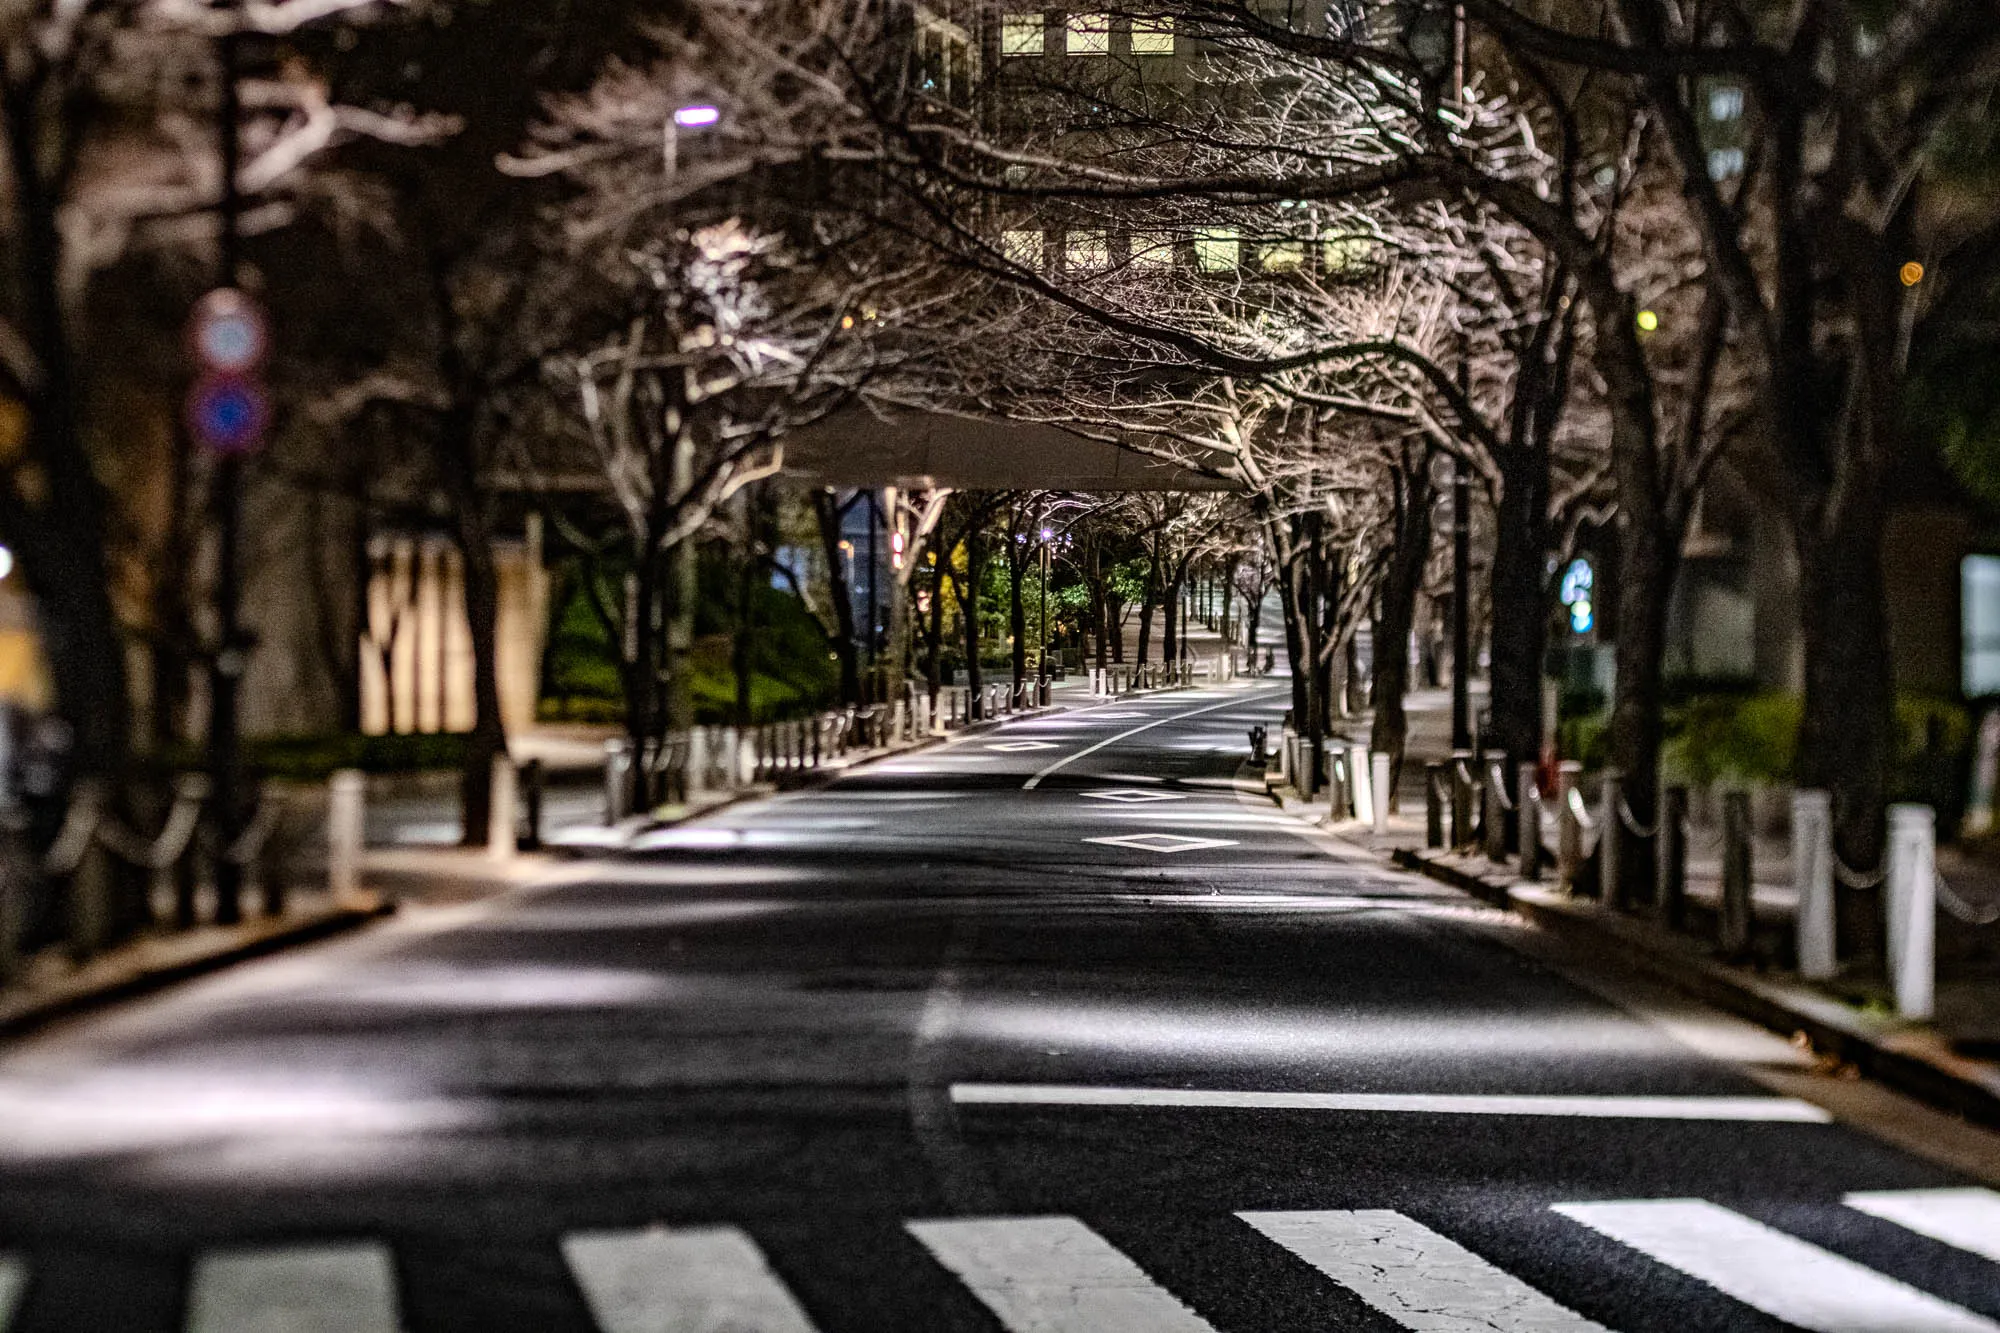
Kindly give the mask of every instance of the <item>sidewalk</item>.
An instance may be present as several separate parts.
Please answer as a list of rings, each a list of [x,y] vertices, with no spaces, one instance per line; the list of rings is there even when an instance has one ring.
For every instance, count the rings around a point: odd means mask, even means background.
[[[1753,860],[1754,906],[1762,950],[1750,964],[1718,959],[1711,939],[1667,929],[1641,914],[1624,914],[1589,898],[1564,896],[1549,883],[1524,883],[1510,867],[1425,847],[1424,762],[1448,758],[1448,702],[1421,691],[1410,699],[1411,731],[1397,810],[1379,838],[1362,820],[1331,820],[1322,798],[1313,801],[1327,830],[1384,858],[1514,911],[1598,957],[1611,957],[1701,1000],[1789,1036],[1803,1036],[1821,1054],[1898,1090],[1980,1123],[2000,1127],[2000,925],[1974,926],[1938,911],[1937,1021],[1917,1024],[1893,1017],[1878,985],[1842,980],[1823,987],[1806,983],[1781,965],[1796,910],[1787,843],[1766,834],[1756,842]],[[1977,902],[2000,902],[2000,868],[1947,846],[1938,852],[1938,869],[1950,884]],[[1713,830],[1696,825],[1690,838],[1688,896],[1699,918],[1719,900],[1719,853],[1705,841]],[[1308,814],[1308,804],[1288,788],[1277,794],[1287,810]],[[1350,721],[1348,734],[1365,739],[1367,723]]]

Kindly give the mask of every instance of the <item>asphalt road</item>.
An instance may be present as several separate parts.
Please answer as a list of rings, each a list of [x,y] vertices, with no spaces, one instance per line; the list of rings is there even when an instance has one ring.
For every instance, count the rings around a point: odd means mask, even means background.
[[[0,1057],[0,1313],[9,1331],[591,1330],[661,1333],[1181,1333],[1340,1329],[1572,1333],[1576,1330],[2000,1331],[2000,1199],[1978,1162],[2000,1163],[1995,1143],[1821,1073],[1785,1042],[1620,982],[1466,897],[1396,873],[1280,811],[1239,775],[1246,728],[1283,710],[1282,691],[1245,682],[1026,720],[865,770],[826,788],[739,808],[491,903],[415,912],[375,933],[253,966],[15,1048]]]

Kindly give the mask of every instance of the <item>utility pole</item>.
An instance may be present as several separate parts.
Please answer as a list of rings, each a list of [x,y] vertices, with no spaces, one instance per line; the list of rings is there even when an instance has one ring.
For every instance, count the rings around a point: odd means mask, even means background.
[[[880,572],[877,531],[882,519],[876,493],[871,490],[868,494],[868,531],[867,558],[869,574],[869,616],[866,634],[870,677],[869,702],[883,702],[885,694],[877,635],[880,622],[879,576]]]
[[[239,690],[251,647],[240,624],[240,546],[242,455],[230,450],[217,456],[211,500],[217,531],[216,609],[219,632],[210,664],[209,773],[211,797],[210,812],[217,923],[234,924],[241,920],[242,867],[229,855],[242,832]],[[239,280],[241,198],[239,193],[240,143],[239,35],[231,29],[219,37],[217,47],[220,100],[217,125],[221,183],[217,287],[234,290]]]

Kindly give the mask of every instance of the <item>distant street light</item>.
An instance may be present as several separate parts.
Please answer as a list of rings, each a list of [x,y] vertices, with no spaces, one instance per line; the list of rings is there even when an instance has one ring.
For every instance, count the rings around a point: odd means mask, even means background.
[[[694,104],[678,108],[672,115],[677,126],[688,129],[709,127],[718,123],[722,114],[717,106],[706,104]]]
[[[1925,278],[1925,267],[1917,261],[1910,261],[1903,264],[1899,270],[1899,274],[1902,284],[1907,287],[1913,287],[1917,285]]]
[[[1636,319],[1638,329],[1643,333],[1653,333],[1659,328],[1660,322],[1658,314],[1650,309],[1641,309],[1638,313]]]

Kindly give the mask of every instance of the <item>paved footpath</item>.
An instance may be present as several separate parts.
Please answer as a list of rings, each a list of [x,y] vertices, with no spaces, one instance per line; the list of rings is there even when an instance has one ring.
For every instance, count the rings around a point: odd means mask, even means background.
[[[1185,1333],[1339,1329],[1479,1333],[1813,1329],[1852,1333],[2000,1331],[2000,1141],[1820,1071],[1784,1041],[1597,971],[1515,920],[1320,835],[1238,776],[1247,727],[1283,711],[1283,688],[1245,682],[1034,718],[875,766],[821,789],[738,807],[485,903],[415,910],[364,935],[242,969],[14,1047],[0,1057],[0,1313],[12,1332],[598,1330],[614,1333]]]

